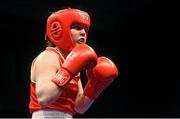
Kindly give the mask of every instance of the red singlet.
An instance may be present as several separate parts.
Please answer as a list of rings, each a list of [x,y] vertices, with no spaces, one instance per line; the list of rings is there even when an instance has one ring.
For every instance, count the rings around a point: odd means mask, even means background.
[[[58,110],[62,112],[67,112],[71,114],[71,115],[75,115],[76,111],[74,109],[75,101],[78,90],[78,80],[80,79],[80,75],[79,75],[75,77],[68,83],[67,88],[65,88],[60,96],[56,101],[51,104],[47,106],[42,108],[39,104],[37,100],[36,93],[36,87],[35,83],[31,81],[30,84],[30,98],[29,109],[31,113],[35,111],[43,109],[47,109]],[[57,54],[59,60],[62,64],[64,61],[62,57],[58,52],[58,51],[51,47],[47,47],[46,49],[47,51],[51,51]]]

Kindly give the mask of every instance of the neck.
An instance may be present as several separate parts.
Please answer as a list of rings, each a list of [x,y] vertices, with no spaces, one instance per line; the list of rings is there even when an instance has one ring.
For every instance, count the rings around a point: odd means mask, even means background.
[[[68,53],[61,49],[57,47],[56,48],[61,55],[62,55],[65,60],[66,58],[67,57],[69,53]]]

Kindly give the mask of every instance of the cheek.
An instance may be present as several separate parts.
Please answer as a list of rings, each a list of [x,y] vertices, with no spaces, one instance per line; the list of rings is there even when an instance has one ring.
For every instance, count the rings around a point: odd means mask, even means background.
[[[76,34],[75,30],[71,29],[71,36],[75,41],[77,38],[77,32]]]
[[[77,39],[78,41],[78,36],[75,30],[71,29],[71,35],[73,44],[76,44]]]

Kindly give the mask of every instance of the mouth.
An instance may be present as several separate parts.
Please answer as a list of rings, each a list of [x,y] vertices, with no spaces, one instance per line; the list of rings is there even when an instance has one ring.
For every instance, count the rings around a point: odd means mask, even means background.
[[[85,38],[81,38],[78,40],[78,44],[82,44],[85,43]]]

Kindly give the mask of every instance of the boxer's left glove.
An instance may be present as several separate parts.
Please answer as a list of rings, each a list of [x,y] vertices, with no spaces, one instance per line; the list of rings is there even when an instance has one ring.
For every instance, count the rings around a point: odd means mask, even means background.
[[[97,56],[94,50],[89,46],[85,44],[79,44],[73,49],[67,57],[62,66],[52,80],[52,82],[53,82],[59,86],[59,87],[64,88],[67,83],[83,68],[91,68],[95,66],[97,62]]]
[[[105,57],[99,57],[97,61],[97,65],[95,67],[87,69],[86,72],[87,78],[88,76],[88,81],[84,89],[84,95],[94,100],[94,99],[98,98],[98,97],[104,89],[108,87],[116,78],[118,75],[118,70],[115,64],[109,59]]]

